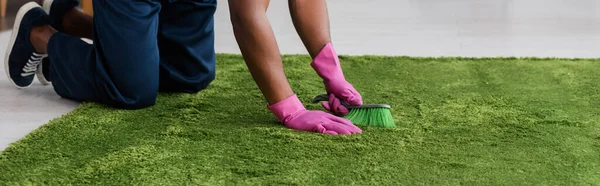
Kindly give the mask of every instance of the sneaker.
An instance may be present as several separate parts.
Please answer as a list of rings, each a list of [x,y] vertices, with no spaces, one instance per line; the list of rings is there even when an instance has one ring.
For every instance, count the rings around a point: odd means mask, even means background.
[[[45,57],[42,61],[38,66],[36,72],[36,76],[39,81],[42,85],[49,85],[51,84],[51,80],[49,74],[49,58]]]
[[[41,54],[36,52],[30,41],[30,32],[32,27],[48,25],[49,21],[47,15],[41,7],[36,2],[29,2],[21,7],[18,11],[5,57],[4,65],[9,80],[18,88],[28,88],[32,83],[37,67],[46,56],[46,54]]]

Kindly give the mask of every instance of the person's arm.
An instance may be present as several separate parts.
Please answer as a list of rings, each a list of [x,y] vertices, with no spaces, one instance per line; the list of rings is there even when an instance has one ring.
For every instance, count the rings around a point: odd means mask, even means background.
[[[328,110],[338,115],[344,115],[348,113],[348,109],[343,106],[340,101],[344,101],[352,105],[362,105],[362,97],[354,87],[345,80],[337,54],[331,42],[328,11],[327,5],[325,0],[288,0],[290,13],[295,27],[307,50],[313,59],[311,66],[323,80],[327,93],[330,94],[330,102],[323,102],[323,106]]]
[[[286,98],[294,94],[285,76],[278,46],[270,24],[266,16],[266,11],[270,0],[230,0],[229,3],[231,20],[236,39],[244,59],[253,77],[269,104],[273,104]]]
[[[296,30],[308,52],[313,59],[318,55],[321,50],[326,44],[331,42],[329,19],[326,1],[324,0],[288,0],[289,8],[293,23]]]
[[[359,128],[353,125],[350,121],[319,111],[309,111],[305,109],[303,105],[293,92],[284,73],[282,61],[275,37],[269,22],[266,16],[266,11],[270,1],[268,0],[229,0],[230,15],[235,37],[247,65],[253,78],[269,104],[268,109],[287,127],[298,130],[310,131],[329,134],[348,134],[362,132]]]

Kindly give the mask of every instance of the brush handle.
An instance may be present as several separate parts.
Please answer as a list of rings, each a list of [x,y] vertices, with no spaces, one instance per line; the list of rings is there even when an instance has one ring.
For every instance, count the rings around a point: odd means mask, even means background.
[[[327,94],[319,94],[321,95],[317,95],[312,101],[312,103],[317,103],[323,101],[329,101],[329,95]]]
[[[391,108],[391,106],[386,104],[365,104],[358,106],[353,106],[342,100],[340,100],[342,105],[349,109],[360,108]],[[321,95],[317,95],[312,101],[312,103],[317,103],[323,101],[329,101],[329,95],[327,94],[319,94]]]

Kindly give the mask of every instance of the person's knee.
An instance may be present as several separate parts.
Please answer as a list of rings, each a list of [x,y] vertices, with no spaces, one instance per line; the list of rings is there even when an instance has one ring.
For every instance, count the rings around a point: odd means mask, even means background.
[[[156,102],[158,92],[156,91],[152,91],[144,90],[140,89],[133,92],[129,92],[128,94],[130,95],[121,97],[117,102],[116,105],[124,109],[141,109],[153,106]]]
[[[198,92],[208,87],[211,82],[215,79],[216,75],[215,71],[213,70],[208,73],[207,74],[205,80],[200,83],[196,86],[196,92]]]
[[[115,86],[116,90],[110,94],[108,94],[110,99],[113,101],[116,106],[121,108],[128,109],[140,109],[149,107],[155,105],[158,93],[158,81],[152,81],[148,79],[144,80],[141,80],[137,78],[124,78],[117,84],[120,86]]]
[[[192,93],[196,93],[201,91],[207,88],[214,79],[215,79],[216,75],[215,71],[213,70],[207,73],[203,74],[203,76],[200,81],[194,83],[189,85],[184,92]]]

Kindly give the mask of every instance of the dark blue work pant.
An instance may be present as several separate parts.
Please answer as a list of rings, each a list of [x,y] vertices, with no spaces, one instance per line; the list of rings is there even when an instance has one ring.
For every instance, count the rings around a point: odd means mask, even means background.
[[[195,93],[207,87],[215,76],[214,25],[213,17],[217,4],[216,0],[93,0],[94,15],[93,20],[93,44],[88,44],[79,38],[60,33],[53,34],[48,44],[48,53],[50,61],[50,78],[56,92],[63,97],[79,101],[92,101],[127,109],[137,109],[154,105],[159,91]]]

